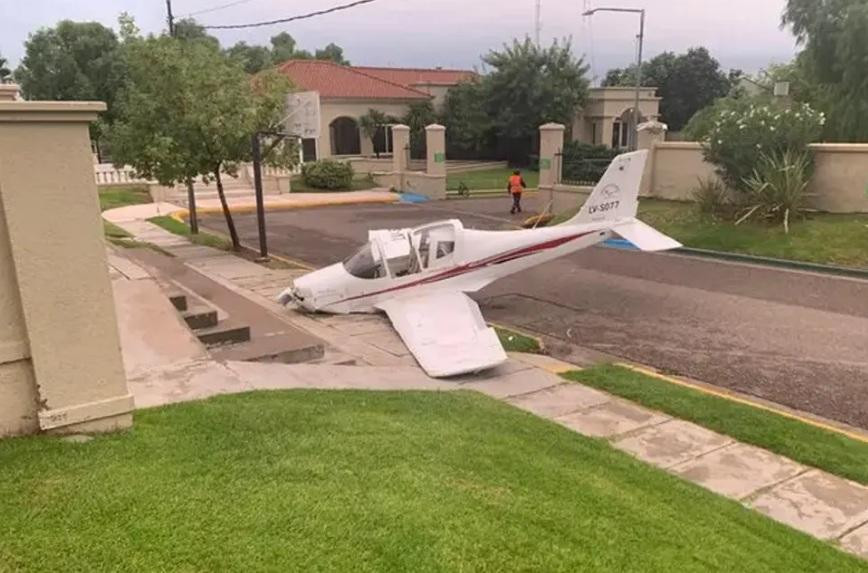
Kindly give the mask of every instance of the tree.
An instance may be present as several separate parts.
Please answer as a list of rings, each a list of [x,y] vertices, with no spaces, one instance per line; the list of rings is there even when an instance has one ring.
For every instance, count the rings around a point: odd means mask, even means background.
[[[868,34],[868,3],[864,0],[828,0],[821,2],[814,0],[788,0],[782,19],[782,25],[790,27],[796,36],[798,43],[805,47],[797,59],[798,65],[809,81],[815,85],[815,104],[827,113],[826,136],[841,141],[865,141],[868,137],[868,76],[865,72],[868,59],[868,43],[864,42]]]
[[[461,158],[476,158],[493,156],[492,141],[494,134],[493,123],[487,111],[486,99],[487,99],[485,83],[480,78],[458,84],[448,91],[443,104],[440,121],[446,126],[446,138],[447,154],[452,157]]]
[[[205,42],[209,44],[213,47],[219,48],[220,44],[217,38],[208,34],[204,27],[191,18],[185,18],[177,21],[174,25],[174,37],[182,41],[193,42]]]
[[[364,136],[371,140],[373,149],[379,159],[379,150],[376,144],[377,137],[380,132],[389,122],[389,118],[385,113],[375,109],[369,108],[368,112],[359,118],[359,126],[361,131]]]
[[[426,136],[425,127],[436,122],[437,118],[431,101],[427,100],[419,102],[414,102],[408,106],[408,111],[402,119],[403,123],[410,128],[410,156],[414,158],[424,158],[426,150]]]
[[[0,83],[2,83],[9,79],[11,75],[11,69],[7,65],[7,60],[0,54]]]
[[[255,74],[271,66],[272,62],[272,54],[268,47],[255,45],[249,45],[241,40],[225,51],[227,55],[241,64],[245,71],[249,74]]]
[[[270,38],[271,48],[271,58],[273,64],[278,64],[291,59],[299,59],[296,50],[296,41],[288,32],[282,32]]]
[[[142,176],[156,179],[163,185],[186,184],[190,190],[196,177],[215,181],[234,247],[239,250],[240,244],[222,184],[222,174],[235,174],[239,162],[249,160],[251,136],[258,130],[273,129],[283,115],[284,98],[289,87],[287,78],[273,72],[260,74],[253,83],[239,64],[226,56],[211,42],[189,41],[163,36],[134,39],[124,46],[129,70],[129,78],[119,102],[119,114],[110,134],[115,161],[131,165]],[[287,145],[273,149],[265,158],[271,163],[289,166],[295,159],[295,152]]]
[[[662,98],[660,108],[662,119],[672,131],[681,131],[695,113],[710,105],[717,99],[726,95],[742,73],[737,70],[731,70],[728,74],[721,70],[719,62],[711,56],[706,47],[691,48],[684,54],[677,55],[671,52],[663,52],[642,65],[642,85],[658,88],[657,95]],[[635,86],[636,77],[634,65],[624,69],[613,69],[608,72],[603,82],[603,86]]]
[[[322,49],[315,50],[315,59],[322,60],[329,60],[342,65],[350,65],[349,61],[345,59],[342,48],[334,43],[330,43]]]
[[[123,60],[120,56],[118,39],[112,30],[96,22],[74,22],[65,19],[54,28],[43,28],[30,35],[25,44],[25,55],[14,74],[26,98],[44,100],[77,100],[106,102],[108,110],[102,117],[103,122],[111,123],[114,116],[116,95],[123,82],[125,72]],[[91,137],[97,140],[104,130],[104,123],[100,122],[91,127]]]
[[[483,79],[488,112],[491,116],[499,138],[510,143],[510,154],[513,159],[526,160],[536,140],[539,125],[552,121],[571,125],[577,109],[585,102],[589,83],[585,77],[588,67],[573,55],[569,41],[560,44],[556,41],[548,48],[537,47],[529,38],[521,42],[515,39],[511,45],[505,45],[501,51],[492,51],[482,59],[494,70]]]

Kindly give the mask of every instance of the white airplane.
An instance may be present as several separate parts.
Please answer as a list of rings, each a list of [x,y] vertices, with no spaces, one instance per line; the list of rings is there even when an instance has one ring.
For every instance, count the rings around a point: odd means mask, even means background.
[[[467,229],[456,219],[436,222],[410,229],[369,231],[369,241],[345,261],[314,271],[299,278],[277,298],[284,305],[292,301],[305,310],[340,314],[385,312],[402,339],[427,374],[433,377],[447,377],[491,368],[505,361],[507,357],[493,328],[487,326],[476,302],[467,296],[498,279],[596,244],[618,235],[644,251],[658,251],[680,247],[678,242],[636,219],[639,188],[648,151],[637,151],[616,157],[577,215],[562,224],[538,229],[495,231]]]

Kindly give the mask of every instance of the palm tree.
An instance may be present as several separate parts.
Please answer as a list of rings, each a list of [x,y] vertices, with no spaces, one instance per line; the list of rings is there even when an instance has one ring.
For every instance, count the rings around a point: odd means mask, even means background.
[[[379,152],[376,148],[375,140],[380,128],[384,126],[388,123],[388,118],[385,113],[369,107],[368,113],[359,118],[359,125],[362,132],[365,136],[371,140],[374,149],[377,157],[379,158]]]

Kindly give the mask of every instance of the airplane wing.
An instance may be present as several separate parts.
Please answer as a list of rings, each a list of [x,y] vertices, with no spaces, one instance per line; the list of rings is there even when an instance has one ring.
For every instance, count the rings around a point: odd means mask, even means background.
[[[493,328],[487,327],[477,304],[462,292],[443,292],[390,300],[377,305],[385,311],[400,336],[426,373],[433,377],[443,377],[478,371],[495,366],[505,361],[507,357]]]

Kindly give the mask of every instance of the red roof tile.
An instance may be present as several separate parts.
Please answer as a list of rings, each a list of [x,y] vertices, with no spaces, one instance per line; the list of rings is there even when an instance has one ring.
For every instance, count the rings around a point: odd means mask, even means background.
[[[358,66],[354,69],[390,82],[407,86],[411,86],[423,84],[436,85],[446,85],[450,86],[471,79],[477,75],[474,71],[466,70],[444,69],[402,68],[370,67]]]
[[[413,99],[418,100],[431,99],[428,94],[400,84],[368,74],[355,68],[340,65],[332,62],[320,60],[289,60],[278,67],[279,71],[284,74],[299,88],[310,91],[317,91],[322,98],[370,99]]]

